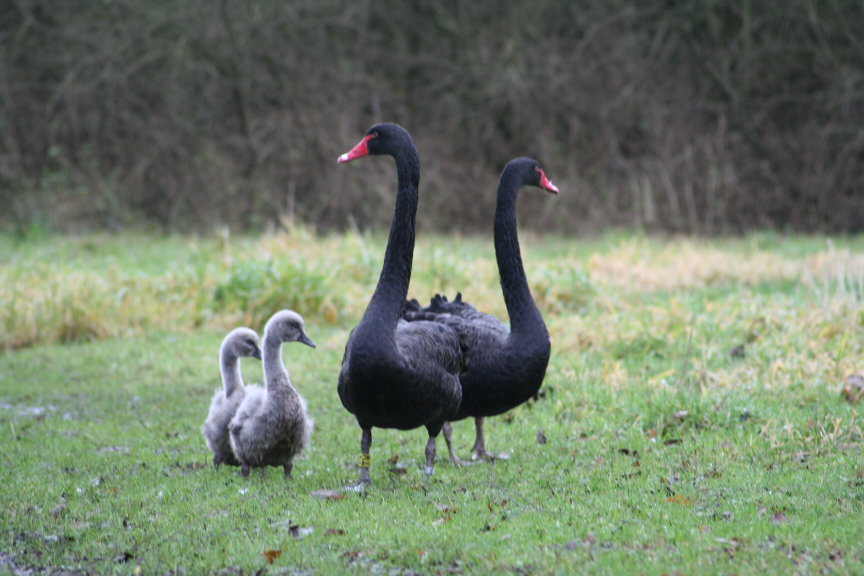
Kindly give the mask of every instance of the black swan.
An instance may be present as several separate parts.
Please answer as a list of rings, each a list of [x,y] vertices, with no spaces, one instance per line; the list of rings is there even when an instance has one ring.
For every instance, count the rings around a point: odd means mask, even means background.
[[[228,426],[244,397],[245,389],[240,371],[239,357],[263,358],[259,347],[259,337],[255,331],[241,326],[228,333],[221,344],[219,358],[223,387],[217,390],[213,396],[208,415],[203,424],[201,432],[208,447],[214,455],[213,461],[216,468],[223,463],[237,467],[239,464],[232,451]]]
[[[266,389],[256,386],[247,386],[245,397],[229,425],[231,445],[244,477],[248,476],[250,468],[262,468],[266,466],[283,466],[285,477],[290,477],[294,459],[308,444],[313,424],[307,413],[306,402],[292,385],[282,359],[281,346],[283,342],[300,342],[315,349],[315,343],[305,335],[303,318],[294,311],[283,310],[271,316],[265,327],[263,342],[263,364]]]
[[[543,381],[550,356],[550,342],[547,328],[530,292],[523,266],[517,232],[516,205],[519,188],[528,184],[558,195],[558,189],[548,179],[538,161],[528,158],[516,158],[507,163],[500,177],[494,225],[494,243],[503,295],[510,322],[510,330],[493,316],[480,312],[457,295],[453,302],[437,294],[429,306],[421,309],[415,300],[407,304],[404,316],[409,321],[436,321],[456,329],[464,349],[464,368],[460,376],[463,392],[460,408],[451,421],[475,417],[476,437],[472,452],[473,458],[489,459],[496,456],[486,451],[483,433],[483,418],[506,412],[528,400],[538,391]],[[443,428],[451,459],[457,463],[465,463],[456,457],[452,449],[450,421]]]
[[[461,400],[461,388],[458,375],[461,368],[461,352],[457,334],[446,325],[434,322],[405,322],[401,317],[411,275],[420,168],[418,155],[412,138],[404,128],[389,122],[373,126],[353,149],[338,158],[340,163],[369,155],[391,155],[396,162],[398,187],[394,213],[379,281],[361,320],[351,333],[346,344],[338,384],[338,393],[344,407],[355,416],[361,429],[360,487],[369,483],[370,451],[373,427],[405,430],[426,426],[429,436],[425,451],[427,480],[433,470],[436,438],[446,421],[455,415]]]

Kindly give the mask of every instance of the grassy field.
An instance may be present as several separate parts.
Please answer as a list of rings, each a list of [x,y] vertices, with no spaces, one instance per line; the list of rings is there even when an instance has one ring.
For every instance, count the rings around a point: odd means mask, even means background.
[[[427,484],[420,472],[426,432],[374,431],[372,485],[363,495],[339,490],[357,477],[360,429],[339,402],[335,387],[342,349],[376,282],[385,240],[377,235],[317,236],[301,228],[288,233],[251,238],[166,238],[126,235],[0,241],[0,573],[21,574],[706,574],[864,574],[864,437],[858,404],[840,394],[846,376],[864,371],[864,238],[789,237],[765,234],[734,240],[694,241],[615,234],[588,240],[522,236],[528,278],[551,331],[553,352],[542,397],[486,424],[489,449],[510,452],[510,460],[459,468],[447,462],[442,438],[435,474]],[[213,469],[199,430],[218,380],[217,349],[226,330],[243,323],[259,329],[274,310],[287,307],[301,312],[318,349],[286,344],[284,359],[316,422],[311,448],[287,483],[276,469],[244,480],[234,468]],[[505,318],[491,245],[487,239],[420,235],[410,295],[426,300],[433,292],[462,290],[469,302]],[[466,455],[474,436],[470,421],[453,426],[459,453]],[[260,363],[243,360],[246,382],[261,382]]]

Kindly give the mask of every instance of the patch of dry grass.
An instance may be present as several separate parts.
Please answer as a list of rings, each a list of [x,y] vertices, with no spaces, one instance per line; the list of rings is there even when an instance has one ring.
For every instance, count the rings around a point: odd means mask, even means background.
[[[787,371],[814,373],[810,365],[828,366],[834,375],[850,368],[859,347],[864,287],[864,257],[826,242],[823,248],[793,255],[743,239],[736,243],[678,239],[663,241],[634,237],[610,242],[588,255],[577,251],[578,240],[553,239],[551,245],[526,234],[523,254],[532,291],[547,320],[557,350],[564,354],[604,348],[612,351],[610,375],[623,373],[613,363],[633,353],[679,353],[693,333],[691,359],[695,371],[721,351],[712,349],[712,334],[724,334],[757,352],[762,348],[784,349],[784,361],[775,363],[770,381],[782,382]],[[253,238],[233,238],[227,232],[212,238],[175,242],[160,253],[157,238],[148,238],[149,250],[143,257],[131,246],[128,258],[103,267],[90,261],[113,242],[108,237],[78,241],[86,250],[61,260],[29,259],[25,267],[16,259],[0,267],[0,348],[11,349],[46,343],[96,339],[156,330],[182,332],[205,326],[257,325],[277,308],[294,307],[312,321],[350,326],[361,316],[380,270],[385,238],[354,233],[320,236],[298,225],[286,231]],[[452,297],[458,291],[479,308],[506,319],[492,246],[488,239],[421,237],[417,243],[410,295],[424,302],[438,291]],[[730,385],[746,375],[738,364],[727,374],[712,374],[709,380]],[[44,240],[49,244],[65,242],[60,238]]]
[[[864,256],[851,253],[849,249],[837,250],[829,241],[821,252],[803,257],[791,257],[776,251],[755,248],[748,250],[722,248],[704,240],[677,239],[666,242],[650,242],[637,237],[620,243],[608,252],[592,255],[588,261],[588,268],[592,281],[598,286],[643,292],[668,292],[699,289],[721,285],[753,287],[768,283],[798,282],[812,290],[823,290],[829,293],[857,294],[860,300],[864,283]]]
[[[0,338],[0,349],[14,349],[40,344],[73,342],[142,333],[150,330],[185,331],[201,324],[206,315],[200,296],[200,284],[186,275],[170,272],[157,277],[140,277],[115,271],[98,272],[74,270],[74,266],[57,270],[57,266],[41,264],[21,273],[8,270],[0,270],[0,324],[3,328]]]

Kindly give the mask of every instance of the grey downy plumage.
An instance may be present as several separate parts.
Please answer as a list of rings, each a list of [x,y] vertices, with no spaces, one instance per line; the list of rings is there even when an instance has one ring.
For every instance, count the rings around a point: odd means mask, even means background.
[[[265,387],[247,386],[245,397],[229,425],[231,445],[244,477],[248,476],[250,469],[271,466],[282,466],[286,477],[290,476],[294,460],[308,445],[313,423],[308,415],[306,402],[292,385],[281,355],[282,342],[301,342],[315,349],[315,343],[305,335],[303,318],[294,311],[284,310],[273,315],[266,324],[263,339],[263,363]]]
[[[220,368],[223,384],[222,388],[217,389],[212,398],[208,416],[204,422],[201,431],[207,445],[213,455],[214,466],[218,468],[221,463],[234,466],[240,465],[231,448],[228,426],[245,396],[245,387],[241,375],[239,359],[244,356],[262,359],[258,334],[250,328],[242,327],[233,330],[226,335],[220,347]]]

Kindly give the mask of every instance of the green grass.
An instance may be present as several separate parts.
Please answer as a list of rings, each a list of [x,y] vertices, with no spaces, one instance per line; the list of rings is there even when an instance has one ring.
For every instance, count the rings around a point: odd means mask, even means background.
[[[4,327],[0,360],[0,573],[266,574],[852,574],[864,572],[864,438],[858,406],[847,404],[838,391],[845,376],[861,371],[864,325],[862,239],[789,238],[773,234],[721,241],[660,240],[618,233],[591,241],[525,236],[524,255],[530,280],[549,324],[554,349],[542,397],[486,424],[489,449],[511,453],[509,460],[458,469],[447,461],[442,439],[435,474],[427,484],[420,473],[425,431],[374,431],[372,486],[365,494],[335,491],[356,480],[360,429],[338,401],[335,386],[345,338],[364,308],[377,277],[384,240],[379,236],[316,236],[297,229],[289,234],[257,238],[51,237],[20,243],[0,238],[0,321]],[[243,322],[260,329],[271,309],[296,305],[319,349],[286,345],[285,361],[316,422],[311,448],[287,483],[275,469],[242,480],[235,468],[213,469],[199,430],[218,380],[217,349],[226,329]],[[432,292],[462,290],[469,301],[504,316],[491,246],[487,239],[419,237],[411,295],[425,300]],[[462,421],[454,426],[456,445],[464,456],[473,440],[473,425]],[[246,382],[260,381],[260,363],[243,360]]]

